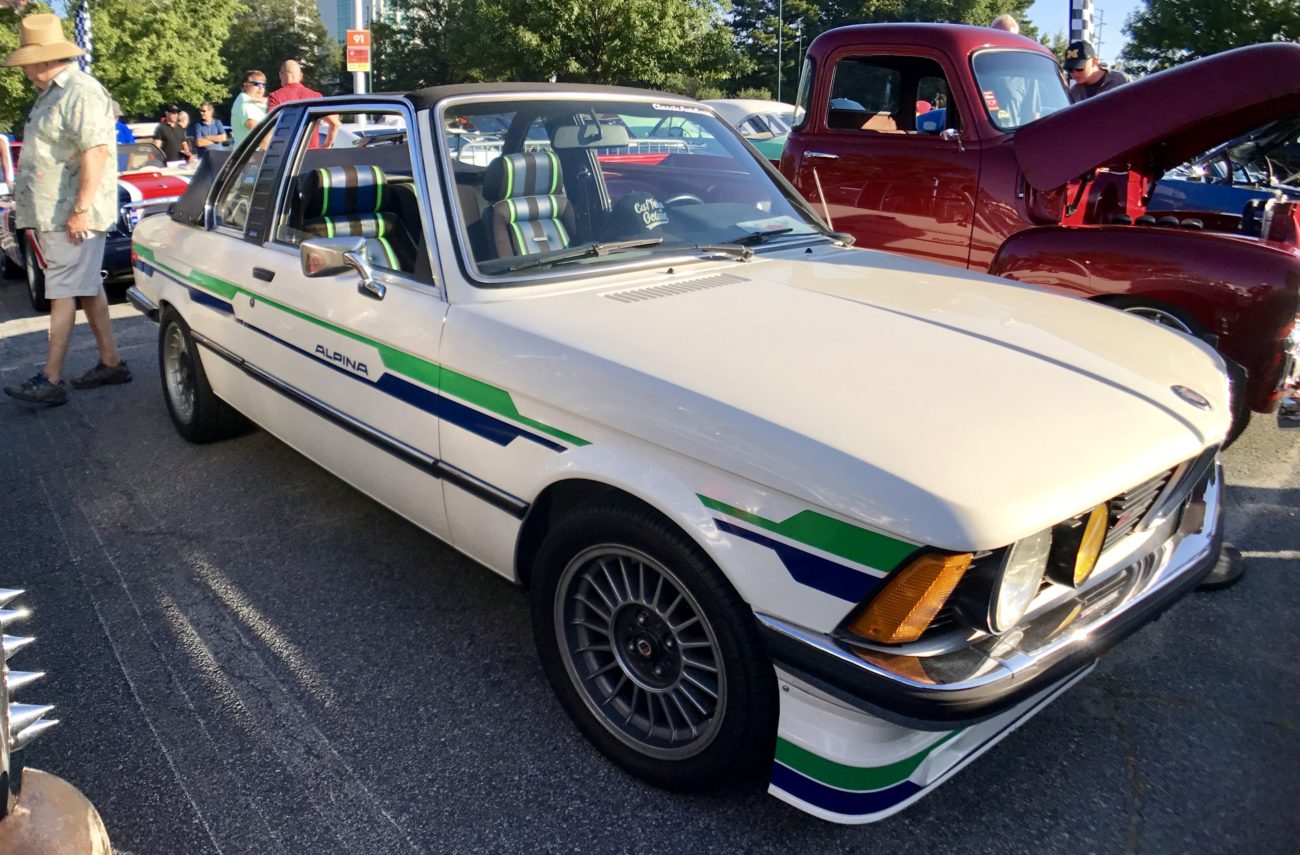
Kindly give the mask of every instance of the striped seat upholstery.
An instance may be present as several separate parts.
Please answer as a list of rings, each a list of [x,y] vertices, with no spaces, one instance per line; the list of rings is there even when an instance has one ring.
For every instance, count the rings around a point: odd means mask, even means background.
[[[376,166],[335,166],[320,168],[306,174],[307,180],[303,193],[304,201],[302,231],[311,236],[328,237],[358,236],[366,238],[366,250],[371,263],[378,267],[409,272],[413,271],[416,249],[399,218],[394,189],[388,185],[384,172]]]
[[[545,150],[504,155],[489,163],[484,181],[484,194],[491,205],[489,217],[494,250],[499,258],[535,254],[567,247],[571,241],[574,228],[574,217],[564,192],[559,160],[552,151]]]

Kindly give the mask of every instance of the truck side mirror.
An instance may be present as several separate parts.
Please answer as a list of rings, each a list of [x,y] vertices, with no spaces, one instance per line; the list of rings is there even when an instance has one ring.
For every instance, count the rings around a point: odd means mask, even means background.
[[[939,138],[946,141],[952,142],[956,142],[960,151],[964,151],[964,146],[961,139],[961,130],[956,128],[949,128],[942,130],[939,134]]]

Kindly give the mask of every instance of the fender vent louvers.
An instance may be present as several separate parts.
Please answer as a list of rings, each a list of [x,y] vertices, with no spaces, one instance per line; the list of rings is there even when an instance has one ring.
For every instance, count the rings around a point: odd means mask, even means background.
[[[697,279],[639,288],[604,295],[609,299],[625,303],[640,302],[674,296],[749,281],[743,277],[727,274],[721,274]]]

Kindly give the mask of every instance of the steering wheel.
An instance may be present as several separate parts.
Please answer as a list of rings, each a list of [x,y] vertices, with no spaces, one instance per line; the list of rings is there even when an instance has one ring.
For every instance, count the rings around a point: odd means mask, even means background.
[[[701,205],[705,204],[703,199],[695,195],[687,193],[679,193],[664,199],[662,204],[666,207],[672,207],[682,205]]]

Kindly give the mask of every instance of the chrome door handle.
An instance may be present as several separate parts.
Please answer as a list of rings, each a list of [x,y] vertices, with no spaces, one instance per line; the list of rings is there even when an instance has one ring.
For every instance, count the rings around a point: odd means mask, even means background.
[[[837,154],[815,151],[806,151],[803,156],[808,159],[819,159],[838,160],[839,156]]]

